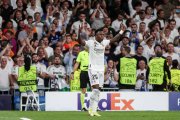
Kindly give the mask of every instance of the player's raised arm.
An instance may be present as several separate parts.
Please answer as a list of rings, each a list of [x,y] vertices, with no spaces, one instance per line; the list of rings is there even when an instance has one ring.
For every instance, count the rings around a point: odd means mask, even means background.
[[[120,26],[120,30],[118,34],[113,38],[110,40],[110,43],[113,43],[119,40],[119,39],[123,34],[126,29],[126,28],[122,23]]]
[[[80,40],[80,44],[84,46],[85,46],[85,40],[86,42],[88,38],[88,34],[84,27],[85,21],[84,19],[83,22],[81,26],[79,26],[78,39]]]

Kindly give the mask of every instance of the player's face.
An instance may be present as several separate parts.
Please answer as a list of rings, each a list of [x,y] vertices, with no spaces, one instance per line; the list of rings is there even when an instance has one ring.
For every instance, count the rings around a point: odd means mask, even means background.
[[[96,39],[99,43],[100,42],[104,39],[104,35],[103,31],[101,31],[97,33],[96,35]]]

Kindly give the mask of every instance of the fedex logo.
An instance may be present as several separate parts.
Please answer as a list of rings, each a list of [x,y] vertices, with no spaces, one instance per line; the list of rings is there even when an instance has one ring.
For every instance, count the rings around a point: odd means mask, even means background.
[[[107,98],[103,98],[99,100],[98,106],[100,110],[134,110],[134,109],[132,105],[132,104],[134,101],[134,99],[121,99],[120,97],[120,93],[107,93]],[[81,104],[80,95],[82,94],[78,93],[78,105],[77,107],[79,107],[76,109],[81,110]],[[90,101],[86,99],[85,102],[85,103],[88,109]],[[88,94],[86,94],[86,97],[88,97]]]

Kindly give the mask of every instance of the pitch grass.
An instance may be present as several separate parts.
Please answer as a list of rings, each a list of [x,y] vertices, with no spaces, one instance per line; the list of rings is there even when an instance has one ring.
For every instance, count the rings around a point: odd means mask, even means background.
[[[109,111],[103,112],[98,112],[103,116],[99,117],[90,117],[87,112],[30,112],[10,111],[0,111],[0,120],[20,120],[20,118],[28,118],[32,120],[179,120],[180,118],[180,112],[156,112],[152,111],[142,112],[141,111],[137,112],[125,112],[127,111],[121,112],[107,112]]]

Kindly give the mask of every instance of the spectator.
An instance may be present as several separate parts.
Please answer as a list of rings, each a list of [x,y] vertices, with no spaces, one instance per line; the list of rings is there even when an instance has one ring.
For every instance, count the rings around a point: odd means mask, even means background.
[[[105,28],[109,29],[108,30],[107,33],[109,33],[113,34],[114,37],[115,35],[115,31],[111,26],[111,19],[112,18],[108,17],[104,19],[104,26],[97,30],[95,31],[100,31],[104,29]]]
[[[37,71],[39,74],[37,78],[37,80],[38,84],[37,82],[38,88],[44,88],[45,87],[44,83],[44,79],[45,79],[47,73],[46,70],[46,66],[43,64],[39,62],[39,55],[38,57],[37,53],[33,53],[32,56],[32,65],[35,65],[37,69]]]
[[[120,27],[121,24],[125,25],[125,21],[126,22],[124,18],[124,15],[125,13],[121,11],[122,12],[118,13],[118,15],[117,19],[112,22],[112,27],[117,33],[119,31],[121,26]]]
[[[119,43],[119,44],[116,48],[114,52],[115,56],[116,55],[120,54],[121,47],[124,46],[122,47],[127,46],[129,46],[129,38],[124,36],[125,37],[120,38],[122,39]]]
[[[105,72],[104,85],[105,89],[106,87],[109,88],[114,88],[118,87],[118,85],[119,73],[117,71],[115,62],[113,60],[109,59],[107,63],[107,67],[105,68]]]
[[[146,28],[148,28],[148,26],[151,20],[147,19],[146,17],[145,10],[140,10],[138,14],[140,14],[136,17],[138,18],[135,18],[135,21],[139,29],[139,27],[141,22],[144,22],[146,26]],[[146,30],[147,30],[148,29],[146,29]]]
[[[62,2],[62,5],[60,13],[60,18],[64,20],[64,22],[66,25],[70,23],[69,22],[72,16],[72,12],[71,7],[73,7],[69,4],[71,4],[70,1],[66,0]]]
[[[30,4],[27,8],[26,10],[29,16],[35,17],[34,16],[34,14],[37,12],[39,12],[41,17],[43,16],[43,11],[41,7],[36,4],[36,0],[30,0]]]
[[[67,72],[67,76],[70,77],[71,73],[72,71],[73,73],[73,59],[77,58],[77,56],[80,51],[80,46],[79,45],[75,45],[73,48],[69,49],[69,51],[65,54],[64,58],[63,62],[64,60],[65,67]]]
[[[49,46],[49,41],[47,36],[44,36],[42,40],[43,44],[42,42],[42,47],[43,47],[47,54],[47,58],[48,58],[54,54],[54,52],[53,48]]]
[[[17,24],[18,24],[20,20],[24,20],[24,19],[20,10],[16,10],[18,11],[14,12],[14,20],[16,23]]]
[[[89,18],[89,5],[88,1],[84,0],[80,0],[75,7],[73,11],[73,16],[80,16],[81,12],[83,12],[86,18]]]
[[[17,42],[14,38],[14,36],[13,31],[12,33],[9,29],[6,33],[5,31],[5,36],[7,39],[8,43],[12,45],[12,48],[11,49],[14,55],[18,54],[17,53]]]
[[[26,6],[23,1],[24,0],[16,0],[16,3],[17,7],[18,8],[14,9],[14,16],[15,18],[15,14],[18,10],[22,15],[22,18],[23,20],[28,17],[27,11],[26,10]]]
[[[179,36],[178,30],[174,27],[176,27],[176,23],[177,23],[174,19],[170,19],[172,20],[169,20],[169,28],[171,31],[170,35],[170,39],[172,39],[171,43],[172,42],[173,42],[176,36]]]
[[[17,53],[17,55],[30,55],[35,52],[35,49],[31,46],[30,41],[28,38],[22,43],[22,45]]]
[[[145,8],[145,12],[146,16],[145,15],[146,19],[147,19],[151,21],[155,20],[156,18],[157,17],[152,14],[153,12],[152,7],[150,6],[148,6]]]
[[[10,20],[10,18],[13,12],[13,8],[10,4],[10,1],[8,0],[2,0],[3,3],[2,4],[0,7],[0,13],[3,19],[3,20],[8,21],[6,20]]]
[[[174,39],[173,39],[170,37],[171,31],[168,27],[164,28],[164,31],[163,36],[161,33],[161,38],[162,36],[161,41],[165,41],[166,44],[171,43],[172,43]]]
[[[139,27],[139,37],[140,43],[143,41],[144,37],[147,33],[146,29],[147,27],[146,28],[146,23],[144,22],[140,22]]]
[[[56,25],[52,23],[50,27],[49,35],[49,39],[48,37],[50,44],[49,42],[50,46],[52,46],[54,48],[56,43],[59,41],[62,41],[62,33],[63,35],[64,31],[59,32],[61,31],[56,31]]]
[[[100,17],[100,6],[98,3],[96,6],[96,10],[95,8],[94,10],[91,16],[90,15],[90,20],[92,23],[92,25],[91,25],[93,29],[97,30],[98,29],[99,29],[104,26],[104,25],[103,21],[106,16],[107,18],[107,14],[103,12],[103,17]]]
[[[167,64],[169,68],[169,71],[172,67],[172,57],[171,56],[167,56],[166,58]]]
[[[37,51],[37,55],[39,56],[39,62],[43,64],[47,67],[48,67],[48,58],[47,53],[44,47],[39,47]]]
[[[180,62],[180,58],[178,54],[174,52],[174,47],[173,43],[168,43],[167,46],[167,53],[163,54],[164,57],[171,56],[172,58],[172,60],[178,60],[179,64]]]
[[[147,64],[147,59],[142,55],[144,50],[144,49],[140,44],[138,47],[137,45],[136,53],[134,57],[137,61],[137,67],[139,64],[139,62],[143,60],[145,63],[146,66]]]
[[[85,13],[82,13],[82,11],[79,15],[79,20],[75,22],[72,24],[70,33],[72,34],[74,31],[77,35],[78,34],[79,28],[80,27],[84,26],[85,22],[86,23],[85,19],[86,19]],[[90,26],[87,22],[87,28],[90,28]]]
[[[173,10],[175,6],[172,4],[171,4],[169,0],[163,0],[162,8],[166,14],[164,15],[166,16],[164,16],[166,20],[170,18],[169,17],[171,16],[171,11]]]
[[[135,16],[139,14],[138,13],[141,9],[142,4],[141,1],[136,2],[133,8],[132,4],[132,0],[128,0],[128,5],[130,12],[130,16],[133,18],[137,17]]]
[[[165,14],[164,10],[161,9],[157,11],[157,17],[156,21],[157,19],[160,23],[161,28],[159,29],[163,29],[165,25]]]
[[[146,91],[147,89],[147,84],[145,83],[147,83],[146,79],[146,75],[147,69],[146,68],[146,64],[144,60],[140,60],[138,64],[137,75],[137,79],[135,89],[138,91]]]
[[[18,37],[18,43],[19,41],[21,46],[23,43],[27,38],[31,39],[35,38],[33,39],[37,39],[37,34],[36,29],[33,28],[35,27],[28,25],[27,24],[23,30],[19,32]]]
[[[14,57],[15,59],[14,58],[15,64],[12,69],[11,72],[11,81],[12,79],[14,89],[19,89],[18,82],[17,84],[18,76],[18,71],[20,66],[21,68],[24,64],[24,56],[18,56]]]
[[[62,90],[66,88],[69,88],[68,82],[65,80],[67,80],[66,76],[66,72],[65,68],[62,64],[62,62],[59,57],[54,57],[54,60],[53,65],[49,66],[47,69],[48,74],[50,79],[50,89],[54,91],[55,90],[59,90],[57,91]]]
[[[134,55],[135,54],[135,50],[137,46],[140,42],[140,36],[138,31],[138,27],[137,24],[132,24],[131,27],[131,31],[129,35],[130,41],[129,40],[129,45],[131,49],[131,54]]]
[[[10,67],[8,67],[7,62],[7,57],[2,56],[1,59],[0,64],[1,62],[0,67],[0,94],[9,94],[9,91],[10,89],[13,85],[12,80],[11,82],[9,76],[10,78],[10,74],[11,72]]]
[[[56,46],[54,50],[54,55],[49,57],[48,62],[49,67],[51,64],[52,66],[53,59],[56,55],[57,56],[61,58],[61,61],[63,61],[64,55],[62,51],[62,47],[58,46]]]
[[[143,55],[147,60],[148,61],[150,60],[148,59],[154,55],[154,50],[153,46],[154,38],[151,36],[144,41],[146,42],[144,46],[143,44],[144,51],[143,49]]]
[[[74,45],[78,44],[78,42],[77,41],[73,41],[70,34],[66,34],[65,39],[63,46],[63,51],[68,52],[66,51],[70,51],[68,50],[74,47]]]
[[[43,27],[44,25],[41,21],[41,16],[39,12],[35,12],[34,15],[34,22],[32,24],[35,28],[38,35],[36,39],[40,40],[42,37],[43,31]]]

